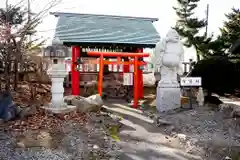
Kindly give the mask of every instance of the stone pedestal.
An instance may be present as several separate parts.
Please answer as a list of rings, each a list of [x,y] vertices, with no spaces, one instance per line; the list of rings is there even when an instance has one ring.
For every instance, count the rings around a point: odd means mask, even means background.
[[[161,81],[158,83],[157,92],[157,98],[156,96],[157,104],[157,109],[159,112],[163,112],[168,111],[181,107],[181,93],[180,89],[179,84],[162,84]]]
[[[53,113],[63,113],[71,111],[75,109],[77,107],[73,106],[70,106],[64,103],[64,98],[63,100],[64,94],[64,90],[63,86],[64,78],[68,75],[68,71],[66,69],[64,64],[53,64],[52,68],[50,68],[47,72],[47,73],[51,79],[52,85],[51,89],[52,97],[51,103],[48,106],[44,107],[47,110]]]

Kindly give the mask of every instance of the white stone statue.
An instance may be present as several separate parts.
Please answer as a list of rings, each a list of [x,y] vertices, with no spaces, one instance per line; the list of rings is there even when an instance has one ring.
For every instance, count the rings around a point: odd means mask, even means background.
[[[157,43],[156,46],[154,54],[155,59],[154,66],[155,70],[155,75],[157,75],[156,73],[160,73],[160,81],[158,82],[157,93],[157,109],[161,112],[170,110],[181,107],[181,97],[180,86],[177,77],[177,75],[183,75],[182,64],[184,58],[184,54],[183,45],[178,34],[175,30],[171,29],[163,40]]]
[[[182,63],[184,59],[184,54],[183,45],[178,34],[175,30],[171,29],[163,40],[158,42],[156,45],[154,55],[154,60],[155,60],[154,64],[155,74],[160,73],[161,81],[161,83],[176,84],[178,84],[177,79],[177,74],[182,76],[183,72],[182,67]]]

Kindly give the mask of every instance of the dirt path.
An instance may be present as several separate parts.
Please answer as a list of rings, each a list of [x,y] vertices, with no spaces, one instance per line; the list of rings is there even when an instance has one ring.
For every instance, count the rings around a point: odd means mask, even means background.
[[[153,111],[143,111],[131,109],[122,103],[108,103],[105,107],[110,111],[122,117],[121,123],[123,124],[118,134],[120,141],[117,142],[122,147],[122,152],[120,155],[120,160],[161,160],[159,159],[168,160],[192,160],[199,159],[214,160],[223,159],[227,156],[235,155],[240,149],[240,129],[238,125],[240,123],[233,119],[224,119],[220,113],[213,111],[209,108],[199,107],[192,110],[187,110],[166,115],[160,115],[166,123],[157,128],[149,117],[154,117],[156,113]]]
[[[187,153],[182,149],[182,145],[178,137],[173,138],[164,133],[162,129],[156,127],[151,119],[146,116],[140,111],[131,109],[124,106],[120,104],[112,104],[107,106],[109,110],[114,112],[124,118],[120,121],[123,125],[120,130],[118,136],[121,138],[118,142],[122,149],[122,153],[120,157],[121,160],[141,160],[139,159],[148,160],[161,160],[159,159],[166,160],[187,160],[189,159],[194,160],[201,159],[201,157],[192,155]]]

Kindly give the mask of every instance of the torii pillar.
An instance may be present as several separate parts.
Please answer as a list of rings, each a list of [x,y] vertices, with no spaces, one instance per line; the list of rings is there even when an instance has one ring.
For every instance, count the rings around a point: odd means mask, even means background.
[[[138,70],[138,80],[139,80],[138,84],[139,88],[138,86],[139,90],[139,95],[138,93],[139,98],[144,98],[143,85],[143,71],[139,69]],[[143,48],[138,48],[136,52],[139,53],[143,53]],[[142,57],[141,57],[142,59],[144,58]]]
[[[72,85],[71,83],[72,89],[72,95],[79,95],[80,93],[80,73],[77,69],[77,58],[80,57],[80,46],[72,46],[72,60],[71,73],[71,77]]]

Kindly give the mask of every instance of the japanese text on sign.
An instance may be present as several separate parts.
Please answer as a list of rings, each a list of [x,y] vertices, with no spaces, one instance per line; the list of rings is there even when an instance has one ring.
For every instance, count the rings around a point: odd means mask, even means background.
[[[183,86],[201,86],[202,82],[202,78],[200,77],[181,77],[180,81],[180,85]]]
[[[129,85],[127,86],[132,85],[133,85],[133,74],[131,73],[124,73],[123,76],[123,85]]]

